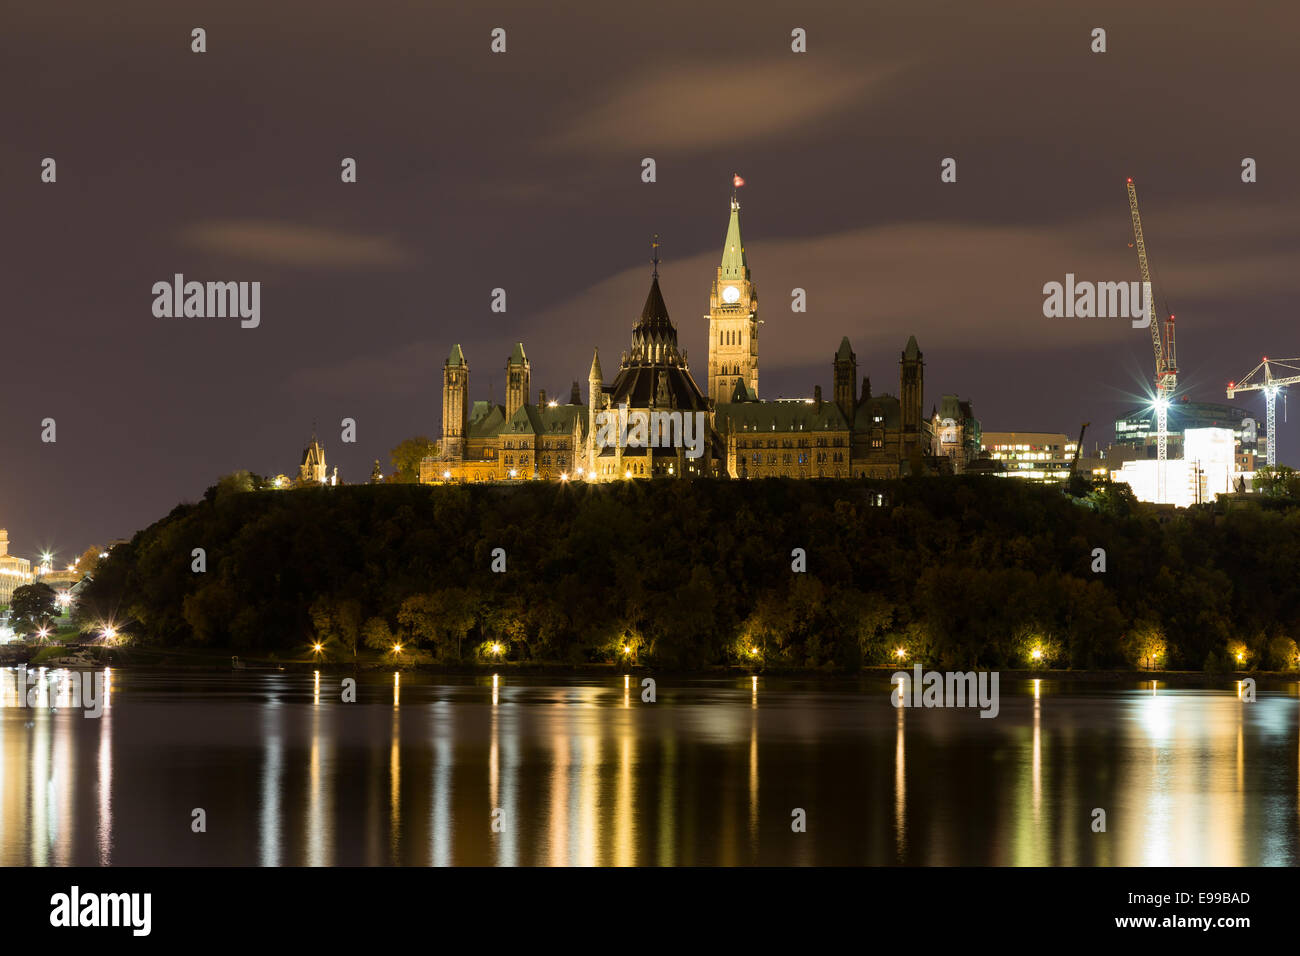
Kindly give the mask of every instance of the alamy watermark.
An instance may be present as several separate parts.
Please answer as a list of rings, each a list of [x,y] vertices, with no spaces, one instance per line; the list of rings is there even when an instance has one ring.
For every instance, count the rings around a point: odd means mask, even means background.
[[[1050,318],[1129,318],[1133,328],[1147,328],[1150,324],[1151,283],[1147,282],[1107,282],[1075,281],[1074,273],[1067,273],[1064,283],[1052,281],[1043,285],[1043,316]]]
[[[183,274],[177,273],[169,284],[166,280],[153,283],[152,292],[155,297],[152,309],[154,317],[165,318],[181,317],[210,318],[240,317],[242,328],[257,328],[260,323],[260,281],[239,281],[213,282],[185,281]]]
[[[106,673],[102,671],[83,671],[63,669],[48,670],[44,668],[28,669],[25,664],[17,667],[0,670],[0,707],[40,709],[82,709],[85,718],[98,718],[102,716],[106,699]]]
[[[980,718],[995,718],[999,711],[999,672],[923,672],[920,664],[916,664],[912,674],[896,671],[891,678],[891,684],[897,685],[891,693],[891,703],[895,708],[912,707],[980,707]]]
[[[703,455],[707,430],[706,413],[702,411],[684,412],[677,410],[662,411],[630,410],[624,402],[615,409],[606,409],[597,413],[595,442],[598,448],[620,447],[686,448],[686,458],[695,459]]]

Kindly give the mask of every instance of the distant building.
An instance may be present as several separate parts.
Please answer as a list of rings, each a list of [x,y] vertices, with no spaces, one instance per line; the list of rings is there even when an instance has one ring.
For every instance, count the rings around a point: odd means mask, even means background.
[[[325,484],[334,485],[338,484],[337,467],[335,467],[332,474],[328,473],[324,447],[313,432],[311,440],[303,453],[298,476],[297,483],[302,486],[321,485]]]
[[[1063,433],[1017,432],[990,432],[982,432],[981,450],[990,460],[1003,463],[1005,469],[998,473],[1034,481],[1062,481],[1068,477],[1075,453],[1076,441]]]
[[[982,443],[980,423],[974,416],[972,403],[953,394],[943,396],[939,407],[933,410],[931,418],[932,454],[949,462],[954,474],[964,474],[969,465],[979,458]]]
[[[1236,440],[1233,429],[1228,428],[1185,429],[1185,457],[1167,459],[1164,465],[1164,495],[1160,494],[1160,461],[1147,459],[1125,461],[1120,469],[1111,472],[1112,482],[1128,484],[1135,497],[1144,502],[1186,507],[1196,504],[1213,502],[1217,496],[1236,491],[1238,476],[1234,448]]]
[[[8,554],[9,542],[7,530],[0,528],[0,605],[9,605],[15,590],[32,582],[31,561]]]
[[[1264,438],[1256,420],[1246,408],[1220,403],[1177,401],[1170,403],[1167,415],[1167,459],[1183,458],[1183,431],[1193,428],[1229,428],[1233,433],[1237,453],[1263,454]],[[1148,407],[1129,412],[1115,421],[1115,454],[1107,454],[1112,462],[1158,458],[1158,434],[1154,411]]]

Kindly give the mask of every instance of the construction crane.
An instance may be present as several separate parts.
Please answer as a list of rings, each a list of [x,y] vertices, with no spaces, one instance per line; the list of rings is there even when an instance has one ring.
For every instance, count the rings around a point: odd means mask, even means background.
[[[1165,465],[1167,458],[1168,434],[1168,409],[1177,385],[1177,368],[1175,348],[1175,316],[1171,314],[1166,324],[1165,340],[1163,344],[1156,309],[1155,299],[1135,188],[1132,178],[1127,178],[1127,190],[1144,295],[1147,301],[1148,321],[1152,339],[1155,362],[1155,397],[1154,404],[1157,420],[1158,471],[1158,499],[1163,502],[1165,498]]]
[[[1232,399],[1238,391],[1261,391],[1265,394],[1267,413],[1266,452],[1267,464],[1271,467],[1276,467],[1276,430],[1275,401],[1277,396],[1286,386],[1300,383],[1300,358],[1294,358],[1271,361],[1265,356],[1260,364],[1236,382],[1230,382],[1227,389],[1227,398]],[[1280,378],[1274,375],[1272,366],[1280,366],[1284,373]]]
[[[1069,473],[1071,477],[1076,473],[1084,436],[1086,429],[1091,423],[1085,421],[1082,425],[1079,436],[1071,463]]]

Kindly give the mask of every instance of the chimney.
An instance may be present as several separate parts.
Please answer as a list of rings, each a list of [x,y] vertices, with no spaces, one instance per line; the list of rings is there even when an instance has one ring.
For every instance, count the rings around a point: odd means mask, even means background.
[[[539,390],[539,407],[543,408],[547,406],[547,398],[546,393],[544,389]]]
[[[814,391],[814,398],[816,411],[820,414],[822,407],[822,390],[820,385],[816,385]]]
[[[582,405],[579,382],[575,380],[572,384],[570,399],[570,404],[575,405]]]

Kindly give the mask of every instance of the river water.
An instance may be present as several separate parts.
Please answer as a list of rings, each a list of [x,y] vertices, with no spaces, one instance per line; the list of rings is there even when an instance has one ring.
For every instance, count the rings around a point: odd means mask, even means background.
[[[1244,700],[1235,681],[1182,689],[1162,683],[1002,681],[998,716],[985,720],[976,709],[894,709],[887,676],[846,681],[658,678],[655,702],[643,702],[639,679],[460,678],[384,673],[361,674],[354,703],[341,700],[346,672],[112,673],[103,716],[88,719],[54,685],[35,707],[17,706],[20,671],[4,669],[0,679],[0,865],[957,865],[1293,865],[1300,861],[1300,700],[1295,682],[1262,683],[1255,701]],[[1105,812],[1105,832],[1094,832],[1097,809]]]

